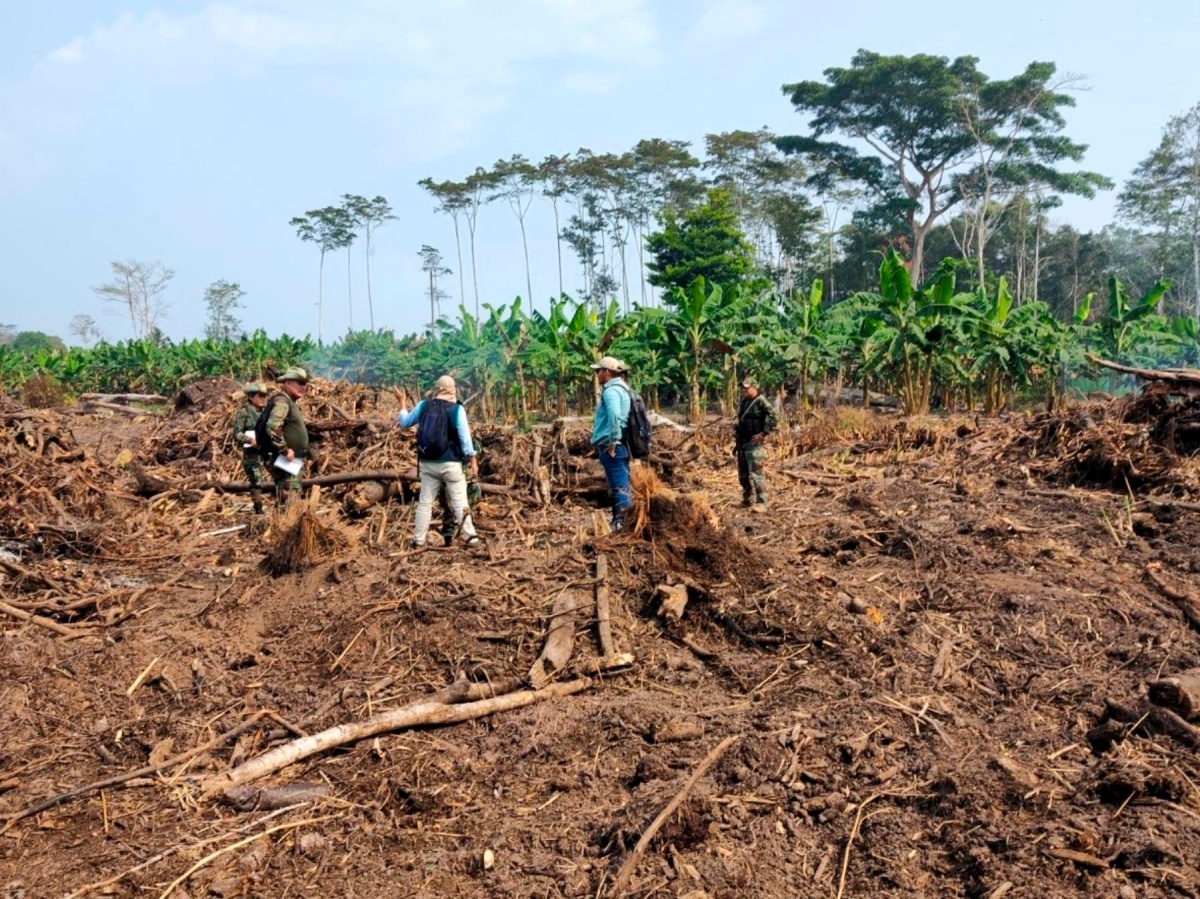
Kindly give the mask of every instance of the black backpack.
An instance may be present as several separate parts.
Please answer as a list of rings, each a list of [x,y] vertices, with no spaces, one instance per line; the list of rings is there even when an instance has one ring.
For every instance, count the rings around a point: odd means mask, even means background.
[[[256,447],[260,455],[267,457],[273,456],[276,452],[272,445],[267,432],[268,419],[275,404],[280,401],[287,402],[283,394],[276,394],[270,398],[258,415],[254,428]]]
[[[416,439],[419,459],[430,461],[441,461],[447,458],[461,459],[461,449],[456,425],[458,404],[435,399],[424,401],[418,425]]]
[[[630,398],[630,409],[627,421],[622,432],[622,441],[633,459],[642,459],[650,456],[652,437],[652,428],[643,402],[639,395],[628,386],[625,382],[621,381],[619,385],[626,390]]]

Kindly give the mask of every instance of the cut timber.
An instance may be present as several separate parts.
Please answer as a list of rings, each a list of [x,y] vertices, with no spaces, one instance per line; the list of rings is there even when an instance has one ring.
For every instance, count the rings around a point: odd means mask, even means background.
[[[345,496],[344,504],[348,510],[361,513],[375,506],[385,502],[393,493],[395,482],[391,481],[385,482],[372,480],[359,483]]]
[[[1158,564],[1152,564],[1144,570],[1145,576],[1158,588],[1161,593],[1173,602],[1180,610],[1191,627],[1196,630],[1200,630],[1200,601],[1189,593],[1173,587],[1164,581],[1157,573]]]
[[[100,402],[114,404],[142,403],[151,404],[161,404],[171,402],[168,397],[156,394],[122,393],[117,394],[85,393],[79,396],[80,402]]]
[[[1154,382],[1172,392],[1184,394],[1200,393],[1200,371],[1188,369],[1147,369],[1128,366],[1106,360],[1091,353],[1085,353],[1086,358],[1094,364],[1119,372],[1133,375],[1143,380]]]
[[[253,782],[321,752],[383,733],[415,727],[457,723],[523,707],[551,698],[573,695],[586,689],[593,683],[586,678],[551,685],[540,691],[524,690],[473,702],[451,705],[440,702],[422,702],[376,716],[367,720],[339,725],[278,747],[227,772],[209,777],[201,784],[202,792],[210,795]]]
[[[103,410],[122,414],[133,417],[161,415],[161,413],[153,411],[134,408],[129,406],[120,404],[100,401],[87,401],[81,404],[85,411]]]
[[[398,481],[419,482],[419,475],[416,469],[402,470],[352,471],[312,478],[302,479],[302,487],[324,486],[375,481],[381,482]],[[249,492],[251,488],[249,482],[212,482],[201,481],[182,485],[169,485],[162,491],[180,489],[202,489],[213,487],[227,493],[242,493]],[[484,494],[506,496],[531,506],[536,506],[537,502],[532,498],[521,494],[512,488],[501,485],[483,483],[479,485]]]
[[[603,553],[598,553],[596,558],[595,573],[596,584],[595,589],[595,598],[597,614],[597,634],[602,653],[606,656],[613,656],[615,651],[611,625],[611,619],[610,596],[608,584],[608,563],[607,556]]]
[[[551,682],[555,676],[565,668],[573,651],[575,628],[576,598],[572,592],[568,591],[560,595],[554,603],[548,635],[542,651],[529,672],[529,682],[534,689],[541,689]]]
[[[688,602],[688,594],[687,587],[681,584],[677,585],[659,584],[655,591],[662,597],[657,612],[659,616],[678,621],[682,618]]]
[[[1169,709],[1188,722],[1200,719],[1200,667],[1184,671],[1172,676],[1149,682],[1148,687],[1150,701],[1156,705]]]

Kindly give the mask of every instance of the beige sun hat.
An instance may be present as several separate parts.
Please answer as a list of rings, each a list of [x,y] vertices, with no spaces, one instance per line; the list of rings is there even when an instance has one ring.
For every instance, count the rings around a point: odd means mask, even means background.
[[[303,384],[307,384],[309,380],[309,376],[305,369],[294,365],[286,370],[279,379],[280,383],[291,381],[295,381]]]
[[[247,383],[243,386],[242,391],[246,396],[257,395],[265,395],[269,392],[264,383],[255,381]]]
[[[593,370],[607,370],[619,373],[625,373],[627,369],[623,362],[615,357],[611,356],[604,356],[595,364],[591,366]]]

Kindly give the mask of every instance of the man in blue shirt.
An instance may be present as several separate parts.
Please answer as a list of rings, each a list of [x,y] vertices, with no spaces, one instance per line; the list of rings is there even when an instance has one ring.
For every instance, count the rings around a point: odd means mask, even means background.
[[[467,483],[463,468],[463,460],[468,460],[473,474],[478,477],[478,462],[464,407],[458,402],[455,381],[449,376],[443,376],[437,380],[431,399],[419,401],[410,413],[405,392],[401,387],[393,390],[401,408],[397,421],[402,429],[418,425],[418,467],[420,478],[420,493],[411,543],[414,547],[424,546],[429,529],[433,505],[440,491],[445,488],[455,522],[465,537],[468,547],[480,542],[468,512]]]
[[[634,505],[630,482],[630,455],[627,447],[623,445],[623,434],[629,417],[632,400],[630,390],[622,378],[627,371],[621,360],[605,355],[593,368],[601,385],[601,397],[596,409],[594,428],[591,442],[596,449],[606,477],[612,499],[612,531],[618,531],[623,526],[625,513]]]

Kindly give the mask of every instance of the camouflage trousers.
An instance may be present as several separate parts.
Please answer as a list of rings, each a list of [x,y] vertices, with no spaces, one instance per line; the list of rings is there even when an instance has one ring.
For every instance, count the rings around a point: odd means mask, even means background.
[[[257,499],[261,496],[262,490],[267,479],[261,459],[256,455],[244,455],[242,464],[242,468],[251,487],[250,494],[252,498]]]
[[[442,514],[442,537],[447,545],[453,542],[458,530],[453,512],[450,508],[447,489],[443,486],[439,493],[439,503]],[[468,513],[475,504],[482,499],[482,492],[478,477],[472,473],[469,466],[464,466],[464,473],[467,484]]]
[[[737,449],[737,457],[739,480],[742,488],[744,501],[765,504],[767,500],[767,491],[765,471],[766,452],[762,445],[749,444]]]

